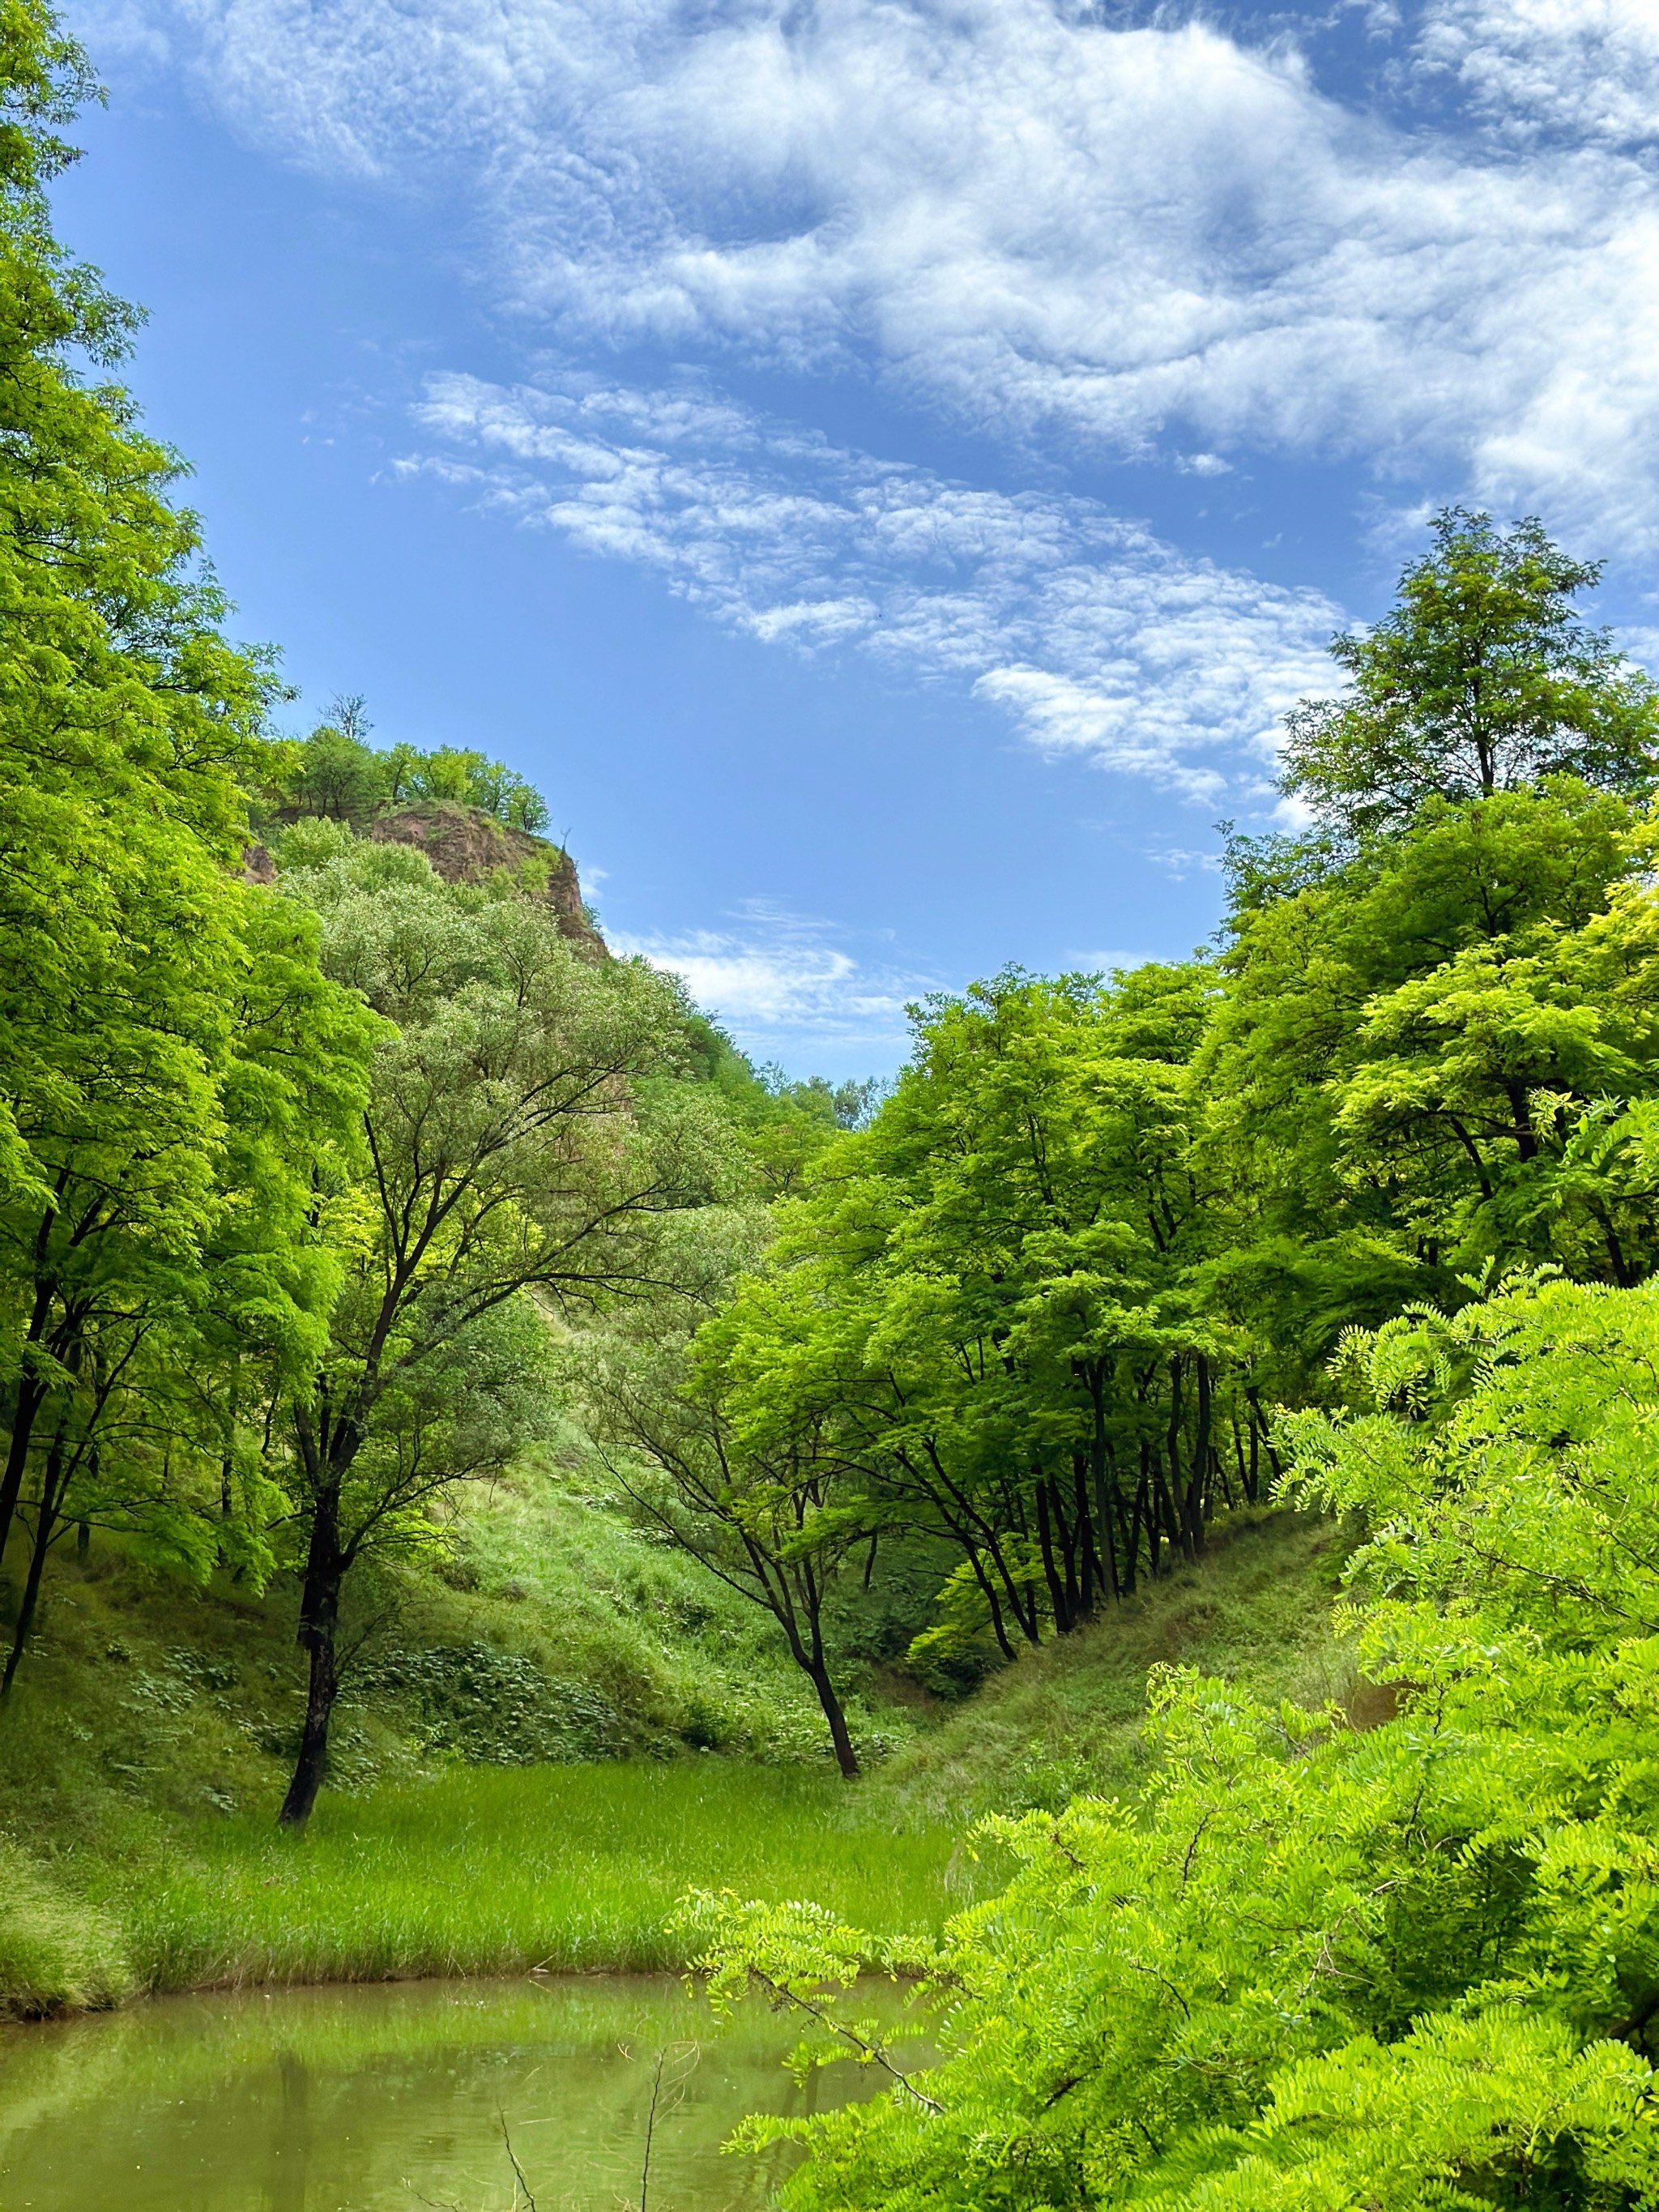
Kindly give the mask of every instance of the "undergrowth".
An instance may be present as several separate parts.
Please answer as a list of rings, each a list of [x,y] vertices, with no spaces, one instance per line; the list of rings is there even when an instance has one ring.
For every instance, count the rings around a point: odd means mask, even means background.
[[[157,1587],[132,1561],[106,1551],[60,1571],[43,1647],[0,1727],[0,2018],[112,2002],[137,1990],[412,1976],[667,1968],[684,1963],[674,1909],[690,1887],[771,1899],[806,1895],[880,1934],[930,1933],[993,1879],[971,1832],[978,1815],[1133,1785],[1148,1668],[1175,1660],[1243,1680],[1260,1693],[1358,1700],[1353,1669],[1327,1626],[1343,1544],[1334,1524],[1281,1512],[1239,1519],[1210,1551],[1085,1629],[1021,1658],[958,1705],[864,1705],[858,1717],[871,1771],[850,1789],[827,1769],[814,1712],[750,1616],[682,1558],[640,1540],[556,1471],[495,1499],[430,1570],[378,1596],[388,1616],[365,1649],[333,1787],[301,1838],[271,1825],[298,1706],[290,1599]]]

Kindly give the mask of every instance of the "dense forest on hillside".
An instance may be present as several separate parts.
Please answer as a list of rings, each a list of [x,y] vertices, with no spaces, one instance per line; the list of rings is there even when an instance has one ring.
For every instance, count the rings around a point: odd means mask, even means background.
[[[701,1782],[661,1778],[725,1753],[744,1844],[799,1854],[763,1902],[714,1880],[678,1924],[721,2003],[755,1986],[895,2075],[890,2095],[790,2126],[810,2150],[787,2189],[801,2208],[1639,2206],[1659,2197],[1651,2068],[1659,2013],[1659,692],[1584,612],[1598,574],[1532,521],[1445,508],[1379,623],[1334,641],[1333,691],[1289,718],[1277,834],[1228,834],[1222,927],[1190,959],[1103,975],[1004,974],[914,1008],[911,1054],[891,1086],[796,1080],[752,1066],[669,975],[610,951],[537,792],[486,748],[375,744],[360,699],[293,737],[274,661],[232,642],[178,471],[112,381],[133,317],[52,236],[47,198],[86,68],[35,0],[0,5],[0,1973],[58,1999],[333,1957],[314,1924],[351,1916],[373,1836],[402,1881],[418,1835],[483,1928],[483,1832],[522,1870],[544,1799],[478,1771],[654,1759],[660,1784],[629,1800],[637,1851],[672,1799],[679,1838],[611,1964],[664,1963],[662,1891],[725,1865]],[[9,1926],[118,1948],[121,1893],[97,1840],[123,1803],[144,1818],[282,1824],[280,1870],[240,1828],[179,1874],[174,1827],[145,1968],[52,1981]],[[874,1960],[919,1976],[939,2063],[913,2076],[832,1994]],[[430,1808],[331,1832],[335,1797],[437,1766],[468,1771],[450,1844]],[[484,1932],[472,1951],[389,1935],[352,1972],[531,1960]],[[232,1956],[212,1900],[290,1920]],[[983,1876],[957,1873],[960,1825],[992,1804]],[[852,1783],[842,1828],[808,1792],[820,1767]],[[1303,1672],[1311,1613],[1347,1677]],[[574,1827],[595,1815],[580,1775],[556,1798]],[[1029,1701],[1066,1718],[1036,1758]]]

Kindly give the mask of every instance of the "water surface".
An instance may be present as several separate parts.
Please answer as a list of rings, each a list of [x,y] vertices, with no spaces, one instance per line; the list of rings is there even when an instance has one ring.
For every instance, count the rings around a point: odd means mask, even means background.
[[[0,2205],[7,2212],[413,2212],[424,2203],[468,2212],[503,2212],[514,2202],[501,2122],[543,2212],[639,2212],[644,2134],[658,2053],[665,2055],[646,2212],[715,2212],[766,2204],[788,2153],[760,2160],[720,2154],[719,2145],[747,2111],[803,2112],[878,2087],[868,2069],[839,2064],[799,2089],[781,2063],[799,2032],[757,2004],[717,2033],[704,2006],[670,1977],[629,1976],[501,1982],[416,1983],[160,1998],[118,2014],[0,2032]]]

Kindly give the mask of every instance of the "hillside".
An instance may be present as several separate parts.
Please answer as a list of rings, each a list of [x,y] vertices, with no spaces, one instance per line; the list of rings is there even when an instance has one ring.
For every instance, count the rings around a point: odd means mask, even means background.
[[[1207,1551],[1066,1637],[1053,1639],[992,1676],[975,1694],[897,1750],[880,1771],[878,1787],[907,1818],[962,1820],[988,1812],[1063,1807],[1073,1795],[1127,1791],[1145,1769],[1139,1735],[1150,1670],[1171,1665],[1224,1678],[1269,1699],[1286,1697],[1316,1708],[1333,1699],[1362,1728],[1376,1717],[1376,1689],[1358,1680],[1349,1649],[1333,1634],[1331,1613],[1349,1540],[1340,1525],[1320,1516],[1279,1510],[1238,1514],[1214,1531]]]
[[[575,864],[564,848],[544,837],[498,819],[483,808],[449,799],[380,808],[363,825],[362,833],[374,842],[406,845],[423,852],[440,877],[450,883],[478,884],[501,871],[532,896],[544,899],[556,915],[560,933],[570,941],[603,954],[605,945],[584,900]],[[270,844],[257,841],[247,847],[242,870],[244,882],[266,887],[276,880],[277,868]],[[282,809],[275,819],[299,818],[294,808]]]
[[[187,1984],[519,1970],[551,1958],[577,1966],[673,1966],[684,1954],[670,1923],[685,1889],[738,1883],[757,1895],[813,1890],[853,1916],[896,1929],[933,1922],[991,1876],[960,1852],[964,1827],[983,1810],[1054,1803],[1132,1775],[1148,1666],[1169,1660],[1222,1673],[1268,1692],[1343,1695],[1352,1675],[1326,1623],[1340,1548],[1334,1523],[1273,1513],[1220,1532],[1211,1555],[1094,1624],[1031,1655],[958,1703],[855,1701],[853,1713],[872,1771],[852,1789],[833,1780],[811,1698],[751,1614],[679,1556],[643,1539],[586,1493],[580,1474],[544,1463],[473,1512],[441,1563],[380,1583],[365,1613],[380,1618],[343,1712],[337,1783],[303,1842],[271,1826],[299,1715],[291,1584],[254,1598],[224,1577],[202,1593],[158,1580],[120,1548],[102,1543],[61,1574],[33,1669],[0,1730],[0,2017]]]

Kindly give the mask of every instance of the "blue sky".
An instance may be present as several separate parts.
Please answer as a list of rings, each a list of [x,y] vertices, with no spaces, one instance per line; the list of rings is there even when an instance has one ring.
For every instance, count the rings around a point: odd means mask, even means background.
[[[1217,819],[1269,823],[1275,728],[1288,702],[1325,685],[1329,633],[1377,614],[1431,507],[1450,498],[1541,515],[1575,550],[1607,559],[1602,610],[1641,659],[1659,654],[1659,10],[1648,0],[1481,0],[1199,10],[1052,0],[81,0],[68,11],[111,92],[58,198],[67,239],[151,313],[130,374],[154,428],[182,449],[242,634],[280,646],[303,727],[339,692],[363,692],[380,738],[484,744],[541,786],[614,942],[678,969],[749,1049],[802,1074],[885,1073],[902,1057],[905,1000],[1017,962],[1040,970],[1183,952],[1215,927]]]

